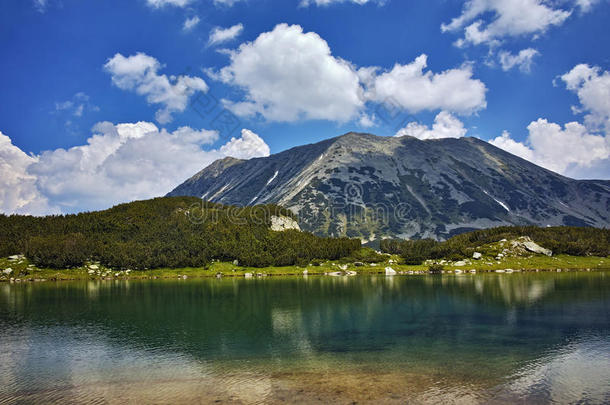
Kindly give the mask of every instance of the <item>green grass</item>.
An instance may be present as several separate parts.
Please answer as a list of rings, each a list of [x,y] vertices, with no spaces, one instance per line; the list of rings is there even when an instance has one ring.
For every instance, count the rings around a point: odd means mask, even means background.
[[[251,273],[256,277],[258,273],[270,276],[303,275],[303,271],[307,270],[308,275],[321,275],[331,272],[341,271],[340,261],[328,261],[319,266],[296,267],[298,266],[256,268],[236,266],[231,263],[219,262],[212,263],[208,268],[159,269],[140,271],[122,272],[100,267],[100,274],[89,274],[87,266],[64,270],[37,268],[31,265],[27,259],[11,261],[6,258],[0,258],[0,271],[10,267],[14,272],[10,275],[0,274],[0,281],[8,281],[12,278],[24,281],[63,280],[76,280],[126,278],[132,279],[167,278],[176,278],[185,276],[189,278],[215,277],[219,272],[225,277],[243,277],[247,273]],[[610,268],[610,257],[582,257],[561,255],[556,257],[536,256],[528,257],[511,257],[503,259],[498,263],[494,259],[489,265],[490,259],[472,260],[466,266],[445,265],[445,271],[461,270],[466,271],[474,269],[478,272],[494,271],[500,269],[509,269],[526,271],[531,270],[549,270],[553,271],[557,269],[583,270],[588,269],[597,270]],[[356,266],[352,263],[347,263],[347,270],[354,271],[361,275],[384,273],[385,267],[389,266],[398,272],[413,272],[427,271],[429,265],[419,265],[415,266],[399,264],[400,260],[399,256],[390,256],[385,262],[377,263],[374,267],[367,264],[363,266]]]

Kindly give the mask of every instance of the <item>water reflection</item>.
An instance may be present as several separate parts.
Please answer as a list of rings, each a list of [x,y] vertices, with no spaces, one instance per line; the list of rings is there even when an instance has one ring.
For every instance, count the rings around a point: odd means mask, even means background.
[[[0,285],[0,400],[22,399],[46,402],[59,399],[86,401],[92,398],[132,398],[141,402],[175,402],[214,398],[239,402],[281,402],[281,398],[309,400],[316,396],[329,401],[339,398],[404,402],[405,398],[429,402],[450,400],[473,402],[528,400],[535,402],[608,401],[610,390],[607,380],[610,351],[609,281],[606,273],[516,274],[392,277],[331,277],[158,281],[101,281]]]

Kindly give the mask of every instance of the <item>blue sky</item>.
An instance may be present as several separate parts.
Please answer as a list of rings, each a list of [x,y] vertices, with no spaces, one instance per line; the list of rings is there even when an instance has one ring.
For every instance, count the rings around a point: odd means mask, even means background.
[[[476,136],[552,170],[577,178],[610,178],[610,148],[607,135],[610,128],[610,36],[606,25],[610,18],[610,3],[606,0],[427,0],[402,1],[346,0],[7,0],[0,3],[0,140],[0,211],[39,214],[104,208],[118,202],[161,195],[215,159],[231,154],[243,158],[262,156],[352,131],[369,132],[384,136],[409,135],[421,138]]]

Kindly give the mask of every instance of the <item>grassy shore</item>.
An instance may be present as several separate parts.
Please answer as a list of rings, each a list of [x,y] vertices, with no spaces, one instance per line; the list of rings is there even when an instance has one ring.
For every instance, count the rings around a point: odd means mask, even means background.
[[[258,268],[244,267],[224,262],[214,262],[207,268],[154,269],[145,271],[127,270],[120,271],[105,268],[98,264],[92,263],[82,267],[63,270],[38,268],[22,257],[16,259],[0,258],[0,282],[44,281],[105,279],[145,279],[223,277],[244,277],[283,276],[322,275],[340,272],[355,272],[360,275],[385,274],[385,267],[390,267],[400,274],[419,274],[428,270],[428,264],[414,266],[402,264],[399,256],[387,256],[387,260],[379,263],[358,265],[354,263],[342,264],[338,261],[330,261],[317,266],[311,265],[304,267],[291,266]],[[541,256],[523,257],[509,257],[499,261],[469,260],[465,263],[449,262],[444,266],[444,273],[468,272],[472,270],[479,272],[491,272],[508,269],[521,271],[592,270],[610,269],[610,257],[585,257],[561,255],[554,257]],[[11,269],[10,275],[3,270]]]

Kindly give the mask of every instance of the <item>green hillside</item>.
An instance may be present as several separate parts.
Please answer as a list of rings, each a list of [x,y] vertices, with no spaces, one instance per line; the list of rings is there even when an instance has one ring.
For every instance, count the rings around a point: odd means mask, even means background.
[[[24,254],[37,266],[60,268],[80,266],[87,261],[99,261],[103,266],[119,269],[140,269],[194,267],[206,266],[214,260],[223,261],[238,260],[240,264],[255,267],[303,264],[315,259],[335,259],[349,255],[361,247],[360,240],[343,238],[321,238],[308,233],[293,230],[281,232],[270,231],[271,216],[293,216],[290,212],[278,206],[266,205],[244,208],[204,202],[195,197],[166,197],[118,205],[108,210],[70,215],[41,217],[0,215],[0,256]]]

